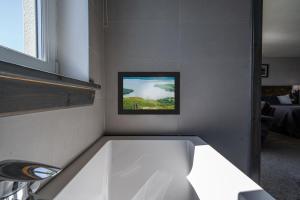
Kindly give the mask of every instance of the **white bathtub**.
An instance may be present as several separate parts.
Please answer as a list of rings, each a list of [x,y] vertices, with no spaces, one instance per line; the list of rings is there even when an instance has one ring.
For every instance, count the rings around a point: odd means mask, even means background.
[[[58,176],[48,184],[38,193],[42,198],[60,200],[200,200],[235,200],[239,199],[244,200],[268,200],[274,199],[265,192],[254,182],[198,137],[104,137],[96,143]]]

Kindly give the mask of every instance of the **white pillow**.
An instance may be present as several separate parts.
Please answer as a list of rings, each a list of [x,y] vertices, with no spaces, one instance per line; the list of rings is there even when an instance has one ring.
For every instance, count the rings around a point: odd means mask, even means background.
[[[292,104],[292,102],[289,96],[290,95],[285,95],[283,96],[277,96],[278,100],[279,100],[280,104]]]

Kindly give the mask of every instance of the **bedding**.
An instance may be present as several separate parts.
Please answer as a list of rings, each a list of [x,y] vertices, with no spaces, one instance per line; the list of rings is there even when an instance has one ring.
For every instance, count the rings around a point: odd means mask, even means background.
[[[300,105],[272,105],[273,108],[275,108],[273,121],[271,129],[273,131],[295,137],[300,138]]]
[[[271,116],[271,118],[274,114],[275,110],[275,108],[274,108],[267,102],[262,101],[261,104],[261,115],[266,116]]]
[[[289,95],[285,95],[283,96],[277,96],[278,99],[281,105],[282,104],[291,105],[292,103],[292,101]]]
[[[267,102],[272,105],[289,105],[293,104],[292,100],[290,96],[291,95],[284,95],[282,96],[263,96],[261,97],[261,101]]]
[[[278,100],[277,96],[262,96],[261,101],[267,102],[272,105],[280,105],[280,101]]]

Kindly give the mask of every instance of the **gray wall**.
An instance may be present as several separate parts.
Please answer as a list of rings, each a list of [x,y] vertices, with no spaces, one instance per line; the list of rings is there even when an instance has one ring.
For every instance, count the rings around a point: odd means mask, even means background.
[[[103,60],[103,31],[101,28],[102,21],[100,17],[97,21],[93,20],[93,27],[97,27],[90,31],[91,40],[90,61],[91,77],[98,83],[102,85],[102,90],[97,91],[94,104],[95,105],[82,107],[50,111],[23,115],[0,118],[0,160],[11,159],[18,159],[34,161],[55,165],[60,167],[64,166],[77,156],[103,134],[105,127],[105,107],[104,103],[105,99],[104,93],[105,83],[105,78]],[[102,9],[98,0],[90,0],[89,2],[94,6],[91,13],[99,16]]]
[[[300,84],[300,58],[274,58],[267,57],[263,58],[263,64],[269,64],[269,77],[267,78],[263,78],[262,80],[262,84],[265,85],[287,85]]]
[[[107,84],[106,119],[107,131],[111,134],[156,134],[160,133],[167,134],[196,134],[202,137],[240,168],[249,174],[250,153],[251,73],[250,67],[251,57],[251,34],[250,13],[251,1],[229,0],[225,1],[207,0],[109,0],[110,24],[105,36],[105,60]],[[181,71],[181,115],[117,115],[117,75],[118,71]]]

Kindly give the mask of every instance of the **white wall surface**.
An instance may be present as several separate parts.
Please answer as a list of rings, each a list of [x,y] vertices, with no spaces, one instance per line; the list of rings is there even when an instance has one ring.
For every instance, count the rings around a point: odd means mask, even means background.
[[[245,172],[249,173],[250,154],[251,72],[250,68],[251,40],[250,10],[251,4],[250,0],[243,1],[235,0],[220,1],[212,0],[156,0],[152,1],[144,0],[109,0],[109,17],[110,23],[105,35],[105,59],[107,86],[106,117],[107,131],[111,134],[185,134],[189,135],[194,134],[199,135]],[[117,90],[117,74],[121,71],[181,71],[181,115],[118,115]]]
[[[278,58],[267,57],[263,58],[263,64],[269,64],[269,77],[267,78],[263,78],[262,80],[262,84],[265,85],[293,85],[300,84],[300,58]]]
[[[105,127],[105,108],[104,104],[105,98],[104,93],[105,83],[105,79],[103,60],[103,43],[99,42],[103,40],[103,34],[96,35],[93,31],[92,38],[96,41],[93,45],[92,52],[98,51],[90,57],[93,59],[91,66],[93,73],[91,75],[103,88],[97,91],[94,104],[92,106],[88,106],[58,110],[29,114],[0,118],[0,160],[11,159],[17,159],[33,161],[54,165],[60,167],[64,166],[77,156],[103,134]],[[102,9],[99,4],[96,4],[97,8],[93,8],[93,12],[98,9],[99,13]],[[102,23],[101,18],[93,23],[96,23]],[[99,0],[90,0],[92,4]],[[104,31],[101,29],[97,29],[97,33]],[[95,24],[95,28],[100,26]]]
[[[103,102],[104,100],[99,93],[95,100],[95,104],[92,106],[68,109],[29,114],[2,118],[0,118],[0,160],[11,159],[17,159],[40,162],[57,166],[62,167],[67,164],[98,138],[100,137],[103,132],[104,126],[104,109]]]
[[[85,81],[89,81],[89,21],[88,2],[90,1],[84,0],[58,0],[57,4],[57,57],[60,67],[60,74],[69,77]]]

